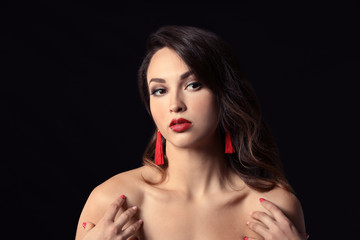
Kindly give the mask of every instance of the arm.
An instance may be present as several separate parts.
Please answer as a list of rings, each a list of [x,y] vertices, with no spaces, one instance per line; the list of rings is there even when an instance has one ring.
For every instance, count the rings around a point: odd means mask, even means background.
[[[255,232],[261,236],[266,240],[270,239],[275,240],[279,239],[284,240],[304,240],[310,237],[306,234],[304,220],[302,211],[301,206],[297,199],[293,198],[289,201],[280,202],[281,207],[285,210],[283,210],[270,201],[260,197],[261,204],[266,212],[259,211],[251,212],[250,214],[253,219],[258,221],[256,222],[247,222],[248,227]],[[257,239],[246,237],[245,236],[244,240],[255,240]]]

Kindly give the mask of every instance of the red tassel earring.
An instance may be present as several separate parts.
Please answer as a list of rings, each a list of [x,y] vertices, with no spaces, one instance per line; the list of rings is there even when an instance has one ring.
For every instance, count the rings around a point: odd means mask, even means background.
[[[227,132],[226,131],[225,138],[225,152],[226,154],[230,154],[235,153],[235,151],[232,144],[230,136],[231,135]]]
[[[164,163],[163,149],[162,138],[160,131],[157,128],[157,135],[155,153],[155,158],[154,158],[156,166],[157,165],[163,165]]]

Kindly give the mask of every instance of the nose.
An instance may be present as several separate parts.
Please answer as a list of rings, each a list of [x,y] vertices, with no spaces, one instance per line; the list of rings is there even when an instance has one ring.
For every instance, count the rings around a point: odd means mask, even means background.
[[[175,112],[175,113],[184,111],[184,108],[180,106],[176,105],[174,105],[170,107],[170,112]]]
[[[172,112],[176,113],[186,111],[186,106],[180,95],[178,93],[171,96],[171,100],[169,108],[170,112]]]

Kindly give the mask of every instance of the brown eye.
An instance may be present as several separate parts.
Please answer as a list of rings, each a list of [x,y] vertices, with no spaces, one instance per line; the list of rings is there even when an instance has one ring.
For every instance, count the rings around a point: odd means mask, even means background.
[[[159,89],[155,89],[155,90],[151,92],[151,95],[158,96],[160,96],[166,93],[166,90],[162,88],[157,88]]]
[[[193,90],[197,90],[201,88],[202,86],[203,85],[199,82],[193,82],[189,84],[186,86],[186,89]]]

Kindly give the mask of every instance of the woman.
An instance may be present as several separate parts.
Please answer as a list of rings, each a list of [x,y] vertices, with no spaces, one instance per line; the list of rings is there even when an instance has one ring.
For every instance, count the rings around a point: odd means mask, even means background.
[[[269,130],[263,121],[256,98],[246,79],[241,71],[236,58],[227,45],[215,34],[198,28],[177,26],[165,26],[149,37],[147,45],[147,53],[139,70],[139,88],[146,107],[153,119],[156,126],[154,136],[144,154],[144,166],[133,170],[116,175],[94,189],[86,203],[79,220],[76,239],[126,239],[131,238],[160,240],[165,239],[224,239],[305,239],[305,226],[301,207],[283,173],[276,146]]]

